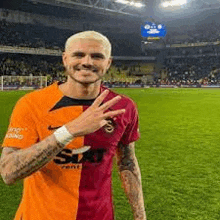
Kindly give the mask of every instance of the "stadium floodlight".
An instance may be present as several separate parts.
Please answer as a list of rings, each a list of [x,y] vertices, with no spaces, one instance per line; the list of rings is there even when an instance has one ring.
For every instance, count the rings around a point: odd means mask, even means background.
[[[128,5],[137,7],[141,8],[139,7],[144,7],[144,4],[140,3],[142,2],[137,2],[125,0],[115,0],[115,2]]]
[[[172,0],[170,1],[166,1],[162,2],[161,6],[162,4],[162,7],[166,8],[167,7],[182,6],[182,5],[187,4],[187,0]]]
[[[163,8],[164,6],[165,8],[170,6],[170,3],[168,2],[163,2],[162,4]]]
[[[139,3],[135,3],[135,6],[138,7],[144,7],[144,4],[137,2]]]

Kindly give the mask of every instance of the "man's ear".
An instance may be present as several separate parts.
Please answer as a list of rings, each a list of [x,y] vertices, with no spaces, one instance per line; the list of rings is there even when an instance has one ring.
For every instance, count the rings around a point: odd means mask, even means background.
[[[66,52],[63,52],[62,55],[62,60],[65,67],[66,65],[66,58],[67,60]]]
[[[109,69],[112,63],[113,58],[111,56],[108,60],[107,71]]]

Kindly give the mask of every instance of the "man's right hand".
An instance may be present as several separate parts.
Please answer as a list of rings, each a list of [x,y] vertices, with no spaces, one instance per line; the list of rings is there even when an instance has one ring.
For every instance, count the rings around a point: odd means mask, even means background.
[[[102,102],[108,94],[110,92],[107,90],[103,91],[100,96],[98,96],[92,105],[77,118],[70,122],[65,125],[67,129],[74,137],[83,136],[87,134],[92,133],[96,131],[108,123],[105,119],[110,117],[114,117],[125,112],[125,109],[122,109],[108,112],[104,113],[110,107],[117,103],[121,98],[120,96],[117,96],[102,105],[101,104]]]

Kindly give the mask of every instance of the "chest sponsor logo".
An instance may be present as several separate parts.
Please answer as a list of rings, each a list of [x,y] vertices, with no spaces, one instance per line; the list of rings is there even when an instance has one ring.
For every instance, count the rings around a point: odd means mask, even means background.
[[[103,159],[104,155],[107,150],[105,149],[91,149],[83,153],[76,154],[72,153],[75,151],[71,149],[63,149],[60,153],[56,155],[55,159],[53,161],[58,165],[62,166],[62,168],[67,169],[77,169],[86,162],[93,163],[100,163]]]
[[[115,121],[112,119],[110,118],[105,120],[107,120],[107,123],[104,127],[105,132],[108,133],[113,133],[115,129],[116,125]]]

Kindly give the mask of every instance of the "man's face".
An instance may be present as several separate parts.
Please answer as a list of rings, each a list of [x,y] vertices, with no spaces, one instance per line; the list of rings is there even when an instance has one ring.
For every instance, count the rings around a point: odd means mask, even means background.
[[[63,63],[65,67],[67,75],[73,80],[79,83],[84,84],[89,84],[94,83],[101,79],[104,75],[110,66],[111,62],[111,58],[107,57],[107,55],[104,46],[99,42],[95,40],[85,39],[81,39],[74,42],[72,42],[68,49],[63,53]]]

